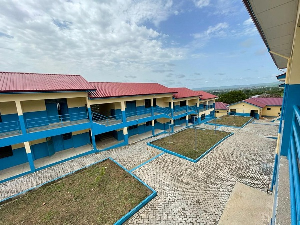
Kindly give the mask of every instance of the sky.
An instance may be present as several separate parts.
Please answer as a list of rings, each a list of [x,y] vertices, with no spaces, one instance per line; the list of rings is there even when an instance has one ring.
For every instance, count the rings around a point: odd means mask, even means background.
[[[0,71],[48,73],[71,74],[80,74],[89,81],[114,82],[157,82],[170,87],[186,87],[191,88],[212,87],[276,82],[276,75],[281,74],[273,62],[261,38],[241,0],[103,0],[99,1],[59,0],[0,0]]]

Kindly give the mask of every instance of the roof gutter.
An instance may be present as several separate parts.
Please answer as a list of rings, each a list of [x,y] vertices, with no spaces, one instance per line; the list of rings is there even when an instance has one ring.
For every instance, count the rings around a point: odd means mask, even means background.
[[[247,10],[255,25],[268,50],[273,61],[277,67],[278,68],[279,68],[277,64],[273,55],[274,54],[275,54],[274,52],[270,51],[270,48],[268,44],[267,40],[261,27],[252,9],[251,2],[250,4],[249,0],[243,0],[243,2]],[[278,55],[277,53],[276,55]]]

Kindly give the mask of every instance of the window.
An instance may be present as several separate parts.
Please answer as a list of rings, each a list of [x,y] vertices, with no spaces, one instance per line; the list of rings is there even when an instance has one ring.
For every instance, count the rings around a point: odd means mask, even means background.
[[[129,130],[135,129],[138,128],[138,125],[131,125],[133,126],[129,126],[128,129]]]
[[[151,106],[151,99],[145,99],[145,108],[150,108]]]
[[[71,133],[67,133],[63,134],[63,140],[67,140],[72,138],[72,133],[70,132]]]
[[[280,108],[280,112],[282,110],[281,106]],[[1,113],[0,115],[1,117]]]
[[[153,107],[156,107],[156,98],[153,98]]]
[[[2,116],[0,111],[0,122],[2,122]]]
[[[0,159],[3,158],[8,157],[13,155],[12,147],[10,146],[6,146],[4,147],[0,147]]]
[[[186,101],[180,101],[180,107],[186,106]]]
[[[216,111],[214,112],[219,113],[219,111]]]
[[[146,126],[151,126],[152,125],[152,121],[147,121],[146,124]]]
[[[267,108],[267,110],[271,110],[271,108]]]

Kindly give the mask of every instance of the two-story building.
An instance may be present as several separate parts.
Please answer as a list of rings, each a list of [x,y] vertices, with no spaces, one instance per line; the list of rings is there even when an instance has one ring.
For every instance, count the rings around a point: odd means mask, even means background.
[[[96,150],[91,146],[91,124],[88,115],[87,103],[88,91],[93,91],[94,87],[79,75],[42,74],[28,73],[18,73],[0,72],[0,132],[0,180],[17,175],[35,171],[44,167],[71,157]]]

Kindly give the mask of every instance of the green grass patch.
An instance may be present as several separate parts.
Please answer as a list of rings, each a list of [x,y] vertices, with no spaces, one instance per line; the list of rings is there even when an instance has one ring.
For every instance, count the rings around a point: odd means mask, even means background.
[[[196,159],[209,149],[219,141],[223,138],[230,134],[230,133],[222,131],[207,130],[193,129],[187,129],[166,137],[152,142],[151,144],[158,146],[177,153],[192,159]]]
[[[220,117],[216,119],[216,124],[232,126],[240,127],[242,126],[252,118],[252,117],[234,116],[230,115],[226,115],[221,117]],[[214,119],[210,121],[208,122],[214,124],[215,124],[215,119]]]
[[[0,224],[90,224],[112,224],[117,221],[147,197],[152,193],[150,190],[116,164],[110,160],[106,160],[75,173],[31,191],[13,200],[0,205]]]

